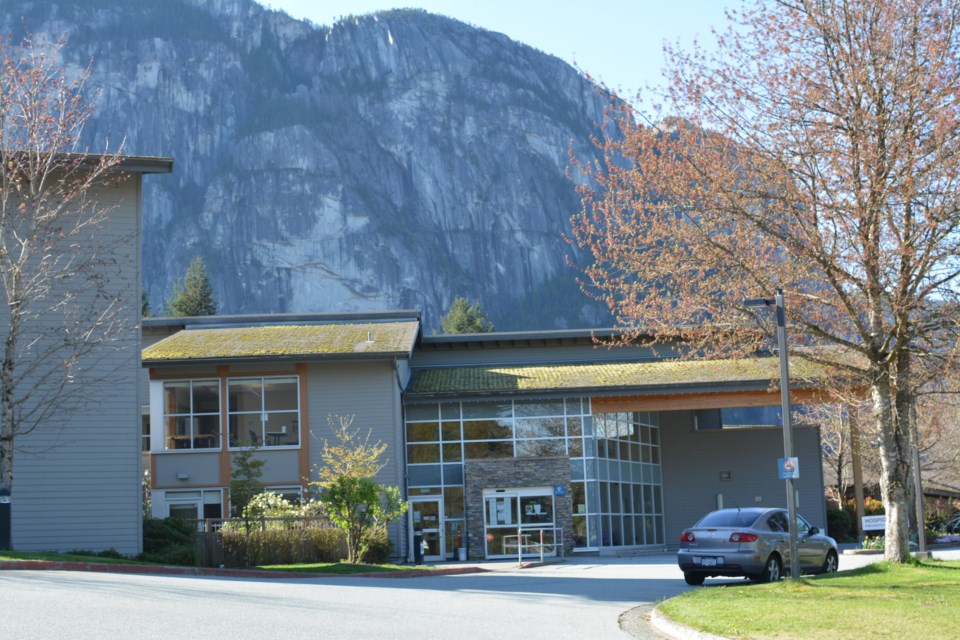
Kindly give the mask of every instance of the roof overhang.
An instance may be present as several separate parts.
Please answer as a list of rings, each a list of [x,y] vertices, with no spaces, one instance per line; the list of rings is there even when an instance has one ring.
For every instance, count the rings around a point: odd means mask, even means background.
[[[595,397],[688,396],[692,394],[769,393],[773,388],[771,382],[779,377],[779,359],[770,357],[729,360],[700,360],[660,359],[631,362],[581,363],[531,366],[488,366],[415,369],[404,397],[412,402],[438,399],[562,395],[589,395]],[[820,367],[798,361],[793,368],[794,378],[791,388],[817,387],[806,381],[824,377]]]
[[[142,350],[142,364],[148,367],[262,362],[269,361],[359,360],[409,359],[419,331],[419,322],[414,320],[389,322],[328,323],[303,325],[281,324],[247,326],[202,325],[187,327]]]
[[[173,169],[174,158],[166,157],[138,156],[121,156],[119,162],[114,169],[116,171],[136,173],[171,173]]]

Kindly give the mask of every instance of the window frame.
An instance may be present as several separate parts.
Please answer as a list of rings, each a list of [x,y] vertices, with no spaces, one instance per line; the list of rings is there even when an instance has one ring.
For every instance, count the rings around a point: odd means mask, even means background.
[[[207,377],[164,380],[161,389],[163,450],[177,452],[200,451],[217,451],[222,449],[222,441],[223,433],[222,424],[221,387],[219,378]],[[211,383],[215,390],[217,407],[215,412],[196,412],[194,404],[194,385],[200,383]],[[189,411],[185,413],[178,412],[174,406],[174,411],[168,412],[167,391],[170,386],[187,384],[189,399]],[[212,434],[198,434],[197,429],[199,419],[215,417],[217,425],[213,435],[215,446],[201,447],[195,446],[198,436],[208,436]],[[189,427],[189,434],[173,434],[169,432],[170,419],[174,421],[185,418]],[[182,447],[170,446],[175,442],[183,442],[190,445]]]
[[[251,376],[236,375],[224,377],[227,399],[225,410],[228,449],[232,451],[254,447],[260,450],[273,450],[296,449],[301,448],[302,436],[300,430],[302,409],[301,402],[301,378],[297,373]],[[295,409],[267,409],[267,400],[266,389],[269,381],[288,380],[294,384]],[[248,385],[259,381],[260,411],[246,410],[233,410],[231,406],[231,384]],[[241,428],[238,424],[236,437],[234,437],[232,419],[236,416],[239,422],[240,416],[260,416],[258,439],[251,442],[240,438]],[[291,428],[289,432],[267,432],[270,415],[290,415]],[[292,435],[296,438],[295,442],[285,442],[281,438]]]

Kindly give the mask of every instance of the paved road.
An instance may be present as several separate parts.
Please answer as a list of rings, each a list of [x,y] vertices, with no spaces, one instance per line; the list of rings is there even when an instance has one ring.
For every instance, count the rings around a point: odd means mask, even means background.
[[[57,638],[89,639],[138,637],[143,639],[212,638],[356,639],[375,638],[530,640],[631,638],[618,627],[619,614],[640,604],[675,595],[687,588],[667,556],[657,558],[592,559],[521,570],[506,563],[485,574],[395,579],[383,578],[336,578],[285,580],[260,580],[37,571],[12,571],[0,573],[0,600],[3,611],[3,637],[23,640]]]
[[[564,563],[522,570],[509,563],[489,565],[493,570],[482,574],[395,579],[383,578],[329,578],[286,580],[264,580],[111,574],[50,571],[9,571],[0,573],[3,637],[20,640],[130,638],[166,640],[214,638],[353,639],[402,639],[555,640],[559,638],[603,639],[632,637],[620,629],[617,621],[625,611],[634,637],[657,637],[638,615],[660,600],[688,590],[671,554],[625,558],[580,558]],[[876,561],[877,556],[841,557],[841,569]],[[707,585],[725,582],[709,579]]]

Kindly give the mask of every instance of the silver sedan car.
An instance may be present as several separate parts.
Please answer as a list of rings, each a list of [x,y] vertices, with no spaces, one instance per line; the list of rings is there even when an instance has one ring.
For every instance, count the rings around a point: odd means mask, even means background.
[[[758,508],[724,509],[708,513],[697,524],[681,533],[678,563],[688,584],[701,585],[707,577],[723,576],[746,577],[759,582],[778,581],[784,574],[784,567],[790,565],[790,541],[788,512],[784,509]],[[801,571],[805,573],[823,573],[836,571],[838,567],[837,543],[797,515],[798,556]]]

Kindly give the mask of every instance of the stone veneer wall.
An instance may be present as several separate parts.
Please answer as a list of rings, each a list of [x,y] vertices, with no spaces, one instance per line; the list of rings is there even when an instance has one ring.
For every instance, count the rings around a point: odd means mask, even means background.
[[[466,539],[468,558],[475,560],[484,558],[484,510],[483,489],[506,489],[561,485],[565,486],[565,496],[554,496],[554,510],[555,526],[562,528],[567,553],[571,550],[573,538],[572,495],[569,457],[543,457],[465,460],[465,483]]]

